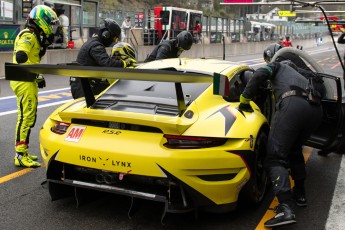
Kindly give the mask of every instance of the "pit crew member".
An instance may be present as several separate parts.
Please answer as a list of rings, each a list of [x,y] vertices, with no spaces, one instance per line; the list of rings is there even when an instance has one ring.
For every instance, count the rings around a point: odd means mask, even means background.
[[[76,60],[77,63],[84,66],[94,66],[115,67],[124,68],[132,65],[135,61],[130,58],[123,60],[116,59],[109,56],[105,48],[116,42],[117,42],[121,34],[121,28],[115,20],[107,18],[101,22],[99,32],[92,37],[81,47]],[[84,97],[84,93],[81,82],[81,79],[76,77],[71,77],[70,82],[72,97],[75,99],[82,97]],[[95,89],[94,94],[97,94],[105,89],[109,84],[105,78],[101,81],[95,79],[89,79],[90,84],[92,89]]]
[[[170,58],[175,58],[179,57],[182,53],[183,51],[188,50],[190,49],[193,43],[193,37],[191,33],[187,31],[183,31],[178,34],[176,39],[168,40],[166,40],[159,44],[144,61],[145,62],[149,62],[154,60],[158,60]]]
[[[274,62],[256,70],[251,79],[246,86],[240,98],[239,111],[253,112],[249,102],[256,94],[259,87],[270,80],[275,97],[277,99],[276,110],[272,121],[271,128],[268,139],[267,154],[265,162],[265,167],[272,181],[274,192],[278,199],[279,204],[276,208],[276,216],[264,223],[265,227],[274,227],[287,224],[296,223],[294,208],[294,202],[300,206],[306,206],[304,182],[306,175],[304,158],[302,152],[302,147],[304,143],[321,121],[322,117],[322,110],[320,104],[320,99],[323,95],[322,88],[323,83],[308,79],[296,71],[294,68],[287,64],[279,62]],[[291,175],[295,183],[294,187],[291,191],[288,168],[291,168]]]

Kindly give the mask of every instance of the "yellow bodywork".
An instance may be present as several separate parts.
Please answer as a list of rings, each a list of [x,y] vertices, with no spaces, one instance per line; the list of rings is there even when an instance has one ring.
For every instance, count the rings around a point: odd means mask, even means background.
[[[146,114],[112,110],[103,110],[87,108],[83,99],[67,103],[54,111],[44,124],[40,132],[40,143],[41,153],[45,164],[48,168],[53,156],[56,161],[83,167],[121,173],[125,175],[139,175],[160,178],[167,178],[163,169],[216,204],[227,204],[236,202],[241,189],[250,178],[250,173],[243,159],[232,151],[248,150],[253,151],[255,141],[262,127],[267,124],[267,120],[261,113],[259,108],[253,103],[254,112],[242,114],[237,108],[239,103],[232,103],[225,101],[221,96],[213,95],[212,84],[194,101],[190,104],[185,112],[193,112],[193,116],[188,118],[184,116],[169,116]],[[230,80],[233,75],[245,69],[251,69],[247,66],[240,66],[226,61],[201,59],[168,59],[161,61],[157,61],[141,65],[138,69],[164,68],[173,67],[180,71],[215,72],[228,76]],[[58,120],[70,124],[73,118],[115,122],[149,126],[159,128],[163,133],[142,132],[133,130],[125,130],[77,124],[71,124],[65,134],[60,135],[52,132],[51,129]],[[166,139],[163,134],[191,136],[228,138],[226,144],[215,147],[192,149],[173,149],[165,147]],[[233,179],[216,181],[203,180],[202,175],[234,174]],[[224,115],[224,110],[234,120],[228,131],[225,127],[228,117]]]

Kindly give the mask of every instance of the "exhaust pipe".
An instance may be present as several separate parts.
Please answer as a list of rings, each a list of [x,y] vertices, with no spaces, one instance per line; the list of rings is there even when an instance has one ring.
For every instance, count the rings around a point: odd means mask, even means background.
[[[105,174],[104,176],[104,180],[106,184],[112,184],[116,183],[116,176],[114,175],[109,174]]]
[[[111,184],[115,184],[117,180],[117,175],[115,174],[110,174],[104,173],[102,174],[96,174],[95,178],[96,182],[100,184],[105,183],[110,185]]]
[[[96,182],[99,183],[103,183],[105,181],[104,176],[103,174],[97,174],[95,177]]]

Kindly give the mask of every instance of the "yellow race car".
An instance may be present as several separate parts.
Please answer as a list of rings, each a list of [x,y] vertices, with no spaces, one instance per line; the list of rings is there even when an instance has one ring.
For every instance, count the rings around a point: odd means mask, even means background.
[[[78,194],[85,190],[98,190],[132,197],[165,202],[165,212],[184,212],[192,210],[203,210],[221,212],[233,210],[236,206],[240,195],[254,203],[261,202],[267,189],[268,179],[263,166],[270,120],[274,110],[274,101],[269,83],[261,89],[260,97],[254,99],[251,103],[254,113],[241,112],[238,108],[240,94],[253,72],[251,67],[227,61],[212,59],[193,59],[182,58],[156,61],[142,64],[134,69],[128,69],[66,65],[6,65],[6,79],[14,78],[24,80],[34,79],[36,73],[81,77],[86,98],[71,101],[58,108],[45,122],[41,130],[39,139],[41,152],[46,168],[50,195],[54,201],[66,195],[75,195],[78,201]],[[88,77],[115,79],[117,80],[99,95],[94,96],[88,82]]]

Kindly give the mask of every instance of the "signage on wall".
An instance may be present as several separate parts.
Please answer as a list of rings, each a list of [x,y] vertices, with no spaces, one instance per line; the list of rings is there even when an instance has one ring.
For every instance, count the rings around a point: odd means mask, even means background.
[[[14,42],[20,30],[20,25],[11,25],[3,24],[1,25],[0,26],[0,51],[13,51],[14,46]]]
[[[236,42],[240,42],[240,33],[231,33],[231,40],[233,43]]]
[[[210,41],[210,43],[221,43],[222,37],[222,33],[220,32],[211,32]]]
[[[278,10],[278,16],[283,17],[296,17],[296,12],[292,12],[288,10],[289,11]]]
[[[29,14],[33,7],[33,5],[32,0],[22,0],[22,17],[25,18],[26,18],[28,14]]]
[[[142,13],[138,13],[140,14],[135,14],[135,18],[134,23],[135,23],[135,27],[143,27],[144,14]]]

